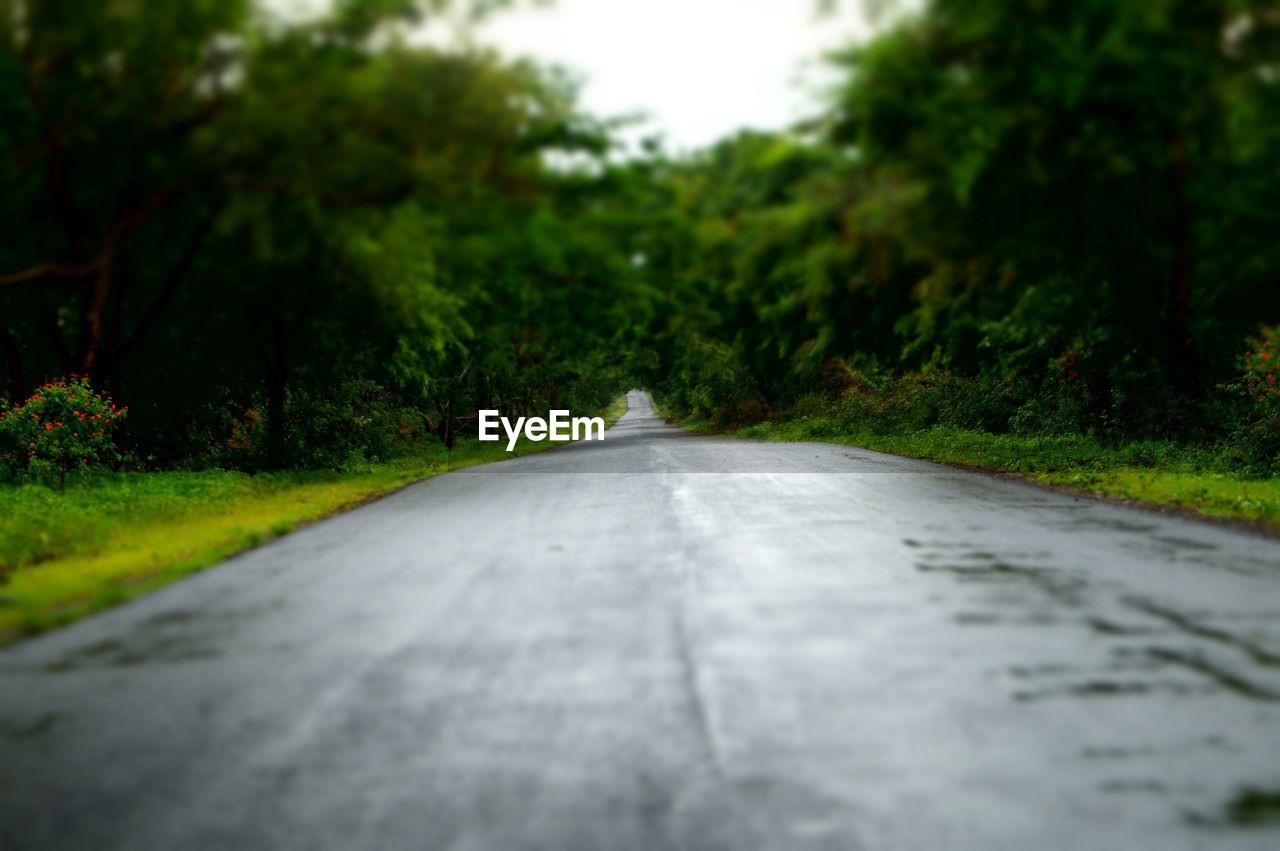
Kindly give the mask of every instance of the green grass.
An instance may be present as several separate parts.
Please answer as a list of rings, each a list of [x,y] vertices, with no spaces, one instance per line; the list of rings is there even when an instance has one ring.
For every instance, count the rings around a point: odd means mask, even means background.
[[[606,428],[611,427],[627,411],[628,406],[625,394],[614,400],[602,415],[605,421]]]
[[[533,443],[522,439],[512,454],[505,451],[505,440],[498,443],[461,442],[453,451],[401,459],[356,472],[283,472],[252,475],[228,471],[125,473],[69,482],[64,492],[41,485],[0,486],[0,574],[8,577],[0,587],[0,643],[58,626],[159,587],[239,552],[290,532],[298,526],[363,503],[420,480],[463,467],[492,462],[551,448],[550,442]],[[609,426],[627,409],[624,396],[613,403],[604,416]]]
[[[1252,479],[1219,470],[1220,463],[1211,451],[1155,440],[1111,446],[1086,436],[1052,437],[1005,435],[943,427],[902,434],[878,434],[868,430],[852,430],[835,419],[809,418],[775,423],[763,423],[724,431],[735,436],[766,440],[835,442],[966,467],[1018,475],[1044,484],[1198,513],[1208,516],[1253,522],[1274,530],[1280,528],[1280,478]],[[700,421],[679,421],[685,427],[706,431],[718,430]]]

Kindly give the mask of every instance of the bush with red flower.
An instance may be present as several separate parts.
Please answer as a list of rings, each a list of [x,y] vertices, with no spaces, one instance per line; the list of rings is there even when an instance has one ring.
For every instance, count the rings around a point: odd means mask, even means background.
[[[116,434],[126,415],[126,410],[117,406],[106,396],[96,393],[86,378],[74,377],[48,383],[40,387],[24,403],[0,411],[0,464],[11,477],[29,477],[64,482],[67,474],[115,464],[121,459],[116,446]]]
[[[1240,363],[1242,370],[1242,387],[1249,400],[1249,411],[1242,426],[1234,436],[1235,447],[1243,466],[1251,472],[1260,475],[1270,475],[1280,472],[1280,326],[1264,327],[1257,337],[1248,340],[1248,348]]]
[[[1280,397],[1280,326],[1270,327],[1264,325],[1258,337],[1249,340],[1249,349],[1241,360],[1244,376],[1244,385],[1250,396],[1257,401],[1274,404]]]

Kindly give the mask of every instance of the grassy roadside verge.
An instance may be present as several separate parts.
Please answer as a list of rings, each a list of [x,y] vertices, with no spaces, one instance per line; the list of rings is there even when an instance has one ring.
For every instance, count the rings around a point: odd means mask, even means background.
[[[850,430],[847,425],[831,419],[812,418],[723,429],[695,420],[671,420],[685,428],[760,440],[833,442],[990,472],[1016,475],[1045,485],[1212,517],[1246,522],[1270,531],[1280,531],[1280,478],[1251,479],[1214,469],[1219,461],[1209,452],[1170,443],[1151,441],[1111,446],[1087,437],[1038,437],[994,434],[943,427],[902,434],[877,434],[868,430]]]
[[[7,581],[0,585],[0,644],[61,625],[155,589],[236,553],[288,533],[297,527],[378,498],[414,482],[454,470],[549,449],[554,444],[522,440],[510,454],[503,443],[461,442],[454,451],[401,459],[356,472],[285,472],[253,475],[227,471],[128,473],[68,484],[64,493],[41,485],[0,486],[0,566],[7,567]],[[603,415],[610,426],[626,411],[625,397],[618,398]]]

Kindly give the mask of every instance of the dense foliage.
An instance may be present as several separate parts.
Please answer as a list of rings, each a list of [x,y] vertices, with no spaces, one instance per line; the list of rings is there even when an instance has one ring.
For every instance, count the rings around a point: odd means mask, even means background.
[[[600,160],[610,146],[604,126],[574,110],[571,85],[558,75],[482,52],[413,46],[404,35],[420,15],[448,4],[343,0],[326,17],[287,25],[246,2],[102,3],[92,0],[4,0],[0,5],[0,215],[7,237],[0,245],[0,359],[4,366],[3,395],[16,404],[42,379],[80,373],[131,409],[127,441],[144,464],[235,467],[330,466],[388,457],[438,439],[450,444],[481,404],[525,411],[553,405],[598,409],[617,391],[619,358],[607,345],[628,311],[629,263],[613,248]],[[556,159],[584,164],[553,169]]]
[[[121,448],[146,466],[195,468],[345,467],[422,450],[473,428],[476,410],[596,409],[630,381],[652,387],[674,413],[739,424],[807,413],[840,427],[886,434],[941,425],[1000,434],[1084,435],[1104,442],[1152,438],[1216,447],[1239,468],[1269,475],[1280,458],[1274,371],[1280,286],[1280,6],[1273,0],[931,0],[836,59],[844,77],[825,114],[791,133],[743,133],[692,157],[617,158],[610,125],[576,110],[572,84],[557,73],[477,50],[424,47],[409,37],[411,23],[458,3],[343,0],[319,18],[287,24],[248,0],[121,4],[82,0],[0,0],[0,222],[0,397],[19,405],[38,383],[78,373],[131,410]]]
[[[683,220],[671,236],[664,275],[673,282],[666,321],[650,352],[650,380],[675,412],[728,423],[758,420],[817,405],[848,422],[888,430],[946,425],[997,432],[1088,433],[1110,440],[1150,437],[1225,443],[1268,471],[1280,448],[1258,377],[1261,341],[1246,361],[1248,392],[1242,392],[1241,356],[1262,324],[1280,319],[1280,8],[1272,0],[936,0],[838,59],[846,75],[829,114],[802,133],[740,136],[669,170],[662,189]]]

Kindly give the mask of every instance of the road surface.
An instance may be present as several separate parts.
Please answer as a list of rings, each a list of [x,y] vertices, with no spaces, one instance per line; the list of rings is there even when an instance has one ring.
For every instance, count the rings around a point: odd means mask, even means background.
[[[604,440],[442,476],[290,536],[136,602],[0,653],[0,845],[7,849],[921,849],[1280,848],[1280,830],[1234,826],[1230,806],[1250,789],[1280,791],[1280,543],[1228,529],[1073,497],[1022,484],[839,445],[756,443],[689,434],[661,423],[641,392],[630,393],[630,410]]]

